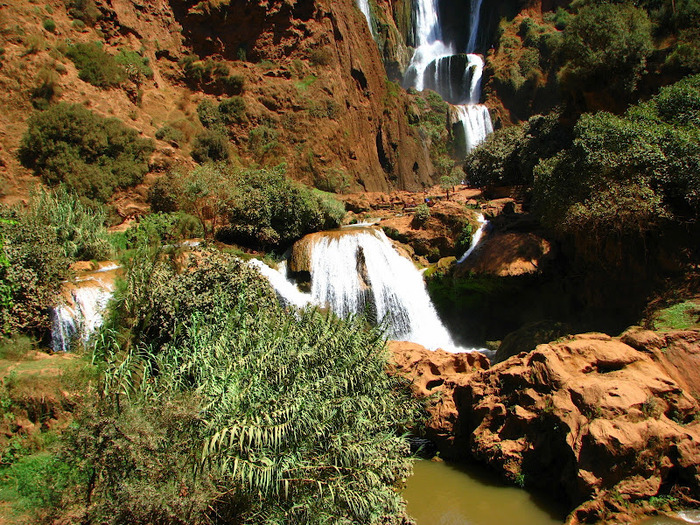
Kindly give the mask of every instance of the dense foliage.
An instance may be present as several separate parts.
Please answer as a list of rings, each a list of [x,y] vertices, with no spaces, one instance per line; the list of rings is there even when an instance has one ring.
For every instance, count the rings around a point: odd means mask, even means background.
[[[140,138],[137,131],[127,127],[118,119],[101,117],[82,106],[62,103],[50,107],[46,111],[33,114],[28,121],[28,128],[23,137],[19,153],[22,163],[33,170],[51,187],[63,182],[69,191],[92,200],[103,202],[110,198],[115,189],[128,187],[139,183],[148,170],[148,159],[153,149],[152,141]]]
[[[154,210],[167,212],[181,210],[199,218],[204,226],[209,223],[220,239],[251,246],[274,247],[288,245],[305,234],[338,226],[345,213],[344,206],[331,195],[305,186],[286,177],[283,166],[270,169],[242,169],[229,166],[207,164],[187,173],[173,173],[161,179],[153,188],[150,198]]]
[[[2,208],[0,212],[0,238],[2,238],[2,259],[4,263],[0,265],[0,282],[2,283],[3,299],[0,305],[0,331],[4,334],[30,333],[41,337],[46,334],[50,326],[49,308],[54,305],[60,292],[61,282],[68,277],[70,260],[66,257],[55,229],[48,225],[33,221],[19,211]]]
[[[259,275],[236,259],[214,253],[193,257],[185,271],[177,271],[171,261],[157,255],[136,257],[116,301],[115,316],[97,344],[96,355],[108,366],[101,400],[86,409],[67,437],[60,456],[72,470],[91,474],[71,481],[77,485],[64,499],[67,510],[89,521],[109,523],[398,523],[404,507],[394,485],[410,471],[407,442],[400,435],[419,412],[403,382],[387,375],[383,335],[377,329],[367,329],[361,320],[344,321],[311,310],[297,317],[284,313]],[[76,503],[74,494],[85,495]]]
[[[700,104],[700,76],[693,76],[664,89],[648,102],[631,107],[622,118],[606,113],[584,114],[574,128],[574,139],[571,147],[540,163],[534,170],[536,204],[545,221],[562,231],[583,231],[600,236],[606,232],[639,233],[652,229],[665,219],[676,221],[697,220],[700,216]]]
[[[62,282],[69,277],[69,264],[75,260],[104,259],[111,253],[111,247],[107,240],[107,232],[104,225],[105,214],[86,207],[74,196],[59,188],[56,192],[42,191],[34,195],[26,209],[0,208],[0,244],[2,251],[0,255],[0,331],[13,334],[28,333],[41,337],[45,336],[51,325],[49,311],[57,302]]]

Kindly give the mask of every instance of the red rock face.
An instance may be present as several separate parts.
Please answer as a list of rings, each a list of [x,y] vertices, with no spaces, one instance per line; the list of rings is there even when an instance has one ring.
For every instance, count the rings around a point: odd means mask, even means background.
[[[431,432],[443,454],[456,458],[474,457],[491,465],[512,481],[543,489],[578,508],[570,517],[570,523],[591,522],[610,518],[624,521],[629,506],[654,496],[670,494],[682,502],[695,505],[700,496],[700,407],[698,402],[700,359],[700,331],[661,333],[635,330],[615,339],[603,334],[581,334],[557,343],[540,345],[533,351],[515,356],[487,370],[461,372],[442,366],[442,356],[422,355],[419,361],[396,358],[404,373],[417,378],[416,391],[423,395],[429,391],[442,390],[442,397],[432,408]],[[431,371],[430,384],[439,386],[432,389],[421,387]]]

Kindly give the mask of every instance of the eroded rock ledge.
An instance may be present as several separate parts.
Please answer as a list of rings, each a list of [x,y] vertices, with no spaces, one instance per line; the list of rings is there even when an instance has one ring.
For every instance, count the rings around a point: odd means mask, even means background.
[[[604,334],[581,334],[522,353],[490,368],[480,356],[446,354],[393,342],[390,346],[399,371],[413,379],[416,394],[424,396],[438,392],[442,394],[430,404],[429,437],[435,441],[443,456],[455,459],[475,458],[492,466],[513,482],[544,490],[569,504],[573,510],[567,523],[592,523],[612,519],[616,522],[630,522],[634,514],[654,512],[648,501],[653,497],[670,497],[682,505],[700,506],[700,331],[656,333],[634,328],[616,339]]]

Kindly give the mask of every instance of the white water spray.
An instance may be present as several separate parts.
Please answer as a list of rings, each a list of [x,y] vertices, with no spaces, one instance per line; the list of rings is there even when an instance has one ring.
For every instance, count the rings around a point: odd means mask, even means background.
[[[287,278],[287,265],[286,261],[281,262],[276,269],[271,268],[263,262],[257,259],[250,259],[249,264],[257,269],[265,277],[266,277],[282,302],[286,306],[293,306],[298,308],[302,308],[312,303],[312,298],[310,294],[304,293],[299,290],[294,282]]]
[[[93,279],[90,285],[82,285],[71,290],[70,295],[70,301],[66,304],[60,304],[52,310],[52,349],[56,352],[69,350],[73,340],[79,338],[85,345],[89,340],[90,336],[103,324],[103,314],[112,295],[112,287]]]

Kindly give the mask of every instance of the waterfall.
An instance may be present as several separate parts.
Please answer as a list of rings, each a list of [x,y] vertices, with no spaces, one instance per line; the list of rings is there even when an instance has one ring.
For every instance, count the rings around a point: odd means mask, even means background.
[[[476,40],[478,33],[482,0],[471,0],[470,7],[469,38],[466,51],[469,54],[473,54],[476,50]]]
[[[51,344],[53,351],[57,352],[70,350],[71,345],[76,339],[86,345],[93,333],[99,329],[103,322],[103,315],[112,296],[116,274],[120,267],[115,264],[108,263],[95,270],[81,274],[74,283],[66,285],[65,300],[53,308],[51,312],[52,324]]]
[[[259,261],[250,263],[261,271],[285,303],[302,306],[308,304],[326,307],[340,316],[368,314],[378,323],[384,323],[390,339],[411,341],[432,349],[441,348],[450,352],[471,351],[456,346],[447,330],[440,320],[427,292],[421,272],[416,269],[412,262],[398,253],[391,242],[381,230],[372,228],[358,228],[343,234],[334,233],[319,237],[313,245],[310,262],[311,292],[306,294],[296,289],[286,276],[286,267],[275,269],[269,268]]]
[[[248,263],[257,269],[263,276],[267,278],[283,305],[288,306],[293,306],[298,308],[302,308],[310,304],[312,300],[311,295],[303,293],[299,290],[294,282],[287,277],[287,263],[284,261],[278,265],[276,269],[271,268],[263,262],[257,259],[252,259]]]
[[[482,57],[475,54],[482,0],[471,0],[471,10],[469,24],[469,37],[466,52],[466,65],[463,60],[463,73],[455,80],[453,67],[460,62],[453,60],[457,56],[453,44],[444,42],[443,33],[438,14],[438,0],[417,0],[415,11],[415,30],[417,46],[405,76],[405,84],[420,91],[427,88],[433,89],[445,99],[455,105],[454,116],[461,123],[465,134],[465,149],[467,153],[483,141],[493,129],[488,108],[479,104],[481,93],[481,81],[484,63]]]
[[[488,222],[481,213],[478,218],[480,225],[479,229],[473,235],[469,249],[456,261],[456,264],[460,264],[464,262],[473,252],[475,250],[481,239],[483,234],[488,227]]]
[[[357,5],[365,17],[367,21],[368,25],[373,36],[374,36],[374,31],[372,23],[371,11],[370,9],[369,0],[357,0]]]

